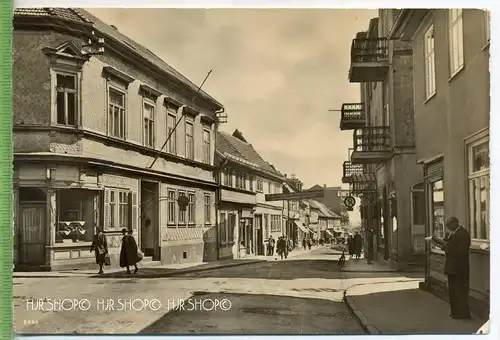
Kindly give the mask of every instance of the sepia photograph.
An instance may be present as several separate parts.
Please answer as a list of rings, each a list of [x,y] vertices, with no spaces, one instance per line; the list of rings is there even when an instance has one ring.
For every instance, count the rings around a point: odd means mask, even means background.
[[[490,333],[490,10],[482,8],[401,9],[239,8],[53,8],[14,8],[12,38],[12,141],[13,325],[16,335],[70,334],[211,335],[373,335]]]

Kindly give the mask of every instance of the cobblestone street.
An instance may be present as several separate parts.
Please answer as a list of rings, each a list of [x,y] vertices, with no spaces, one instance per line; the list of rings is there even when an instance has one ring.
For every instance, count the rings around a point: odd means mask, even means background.
[[[223,333],[246,332],[256,334],[268,333],[309,334],[359,334],[363,332],[342,301],[343,293],[348,286],[373,280],[370,274],[339,273],[335,260],[339,257],[338,252],[325,248],[317,248],[310,253],[302,254],[282,261],[272,259],[266,262],[188,274],[175,277],[158,279],[134,278],[14,278],[15,330],[22,333],[139,333]],[[199,310],[177,310],[167,314],[179,301],[188,299],[194,295],[196,299],[227,299],[231,301],[231,312]],[[91,305],[88,310],[52,311],[36,311],[36,299],[80,300],[88,299]],[[118,299],[138,299],[134,307],[118,305]],[[156,306],[142,307],[141,301],[161,301],[161,309]],[[114,310],[106,310],[102,303],[107,298],[115,302]],[[384,273],[381,282],[395,280],[395,275]]]

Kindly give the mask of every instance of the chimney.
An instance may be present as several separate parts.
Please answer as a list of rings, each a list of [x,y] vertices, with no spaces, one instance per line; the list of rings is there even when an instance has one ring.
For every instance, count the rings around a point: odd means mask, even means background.
[[[323,184],[323,188],[326,189],[326,184]]]
[[[285,172],[284,177],[287,178],[287,174]]]

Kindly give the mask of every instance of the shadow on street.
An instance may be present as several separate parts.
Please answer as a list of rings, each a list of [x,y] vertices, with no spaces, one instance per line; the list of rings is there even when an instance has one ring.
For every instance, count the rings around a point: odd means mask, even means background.
[[[343,302],[335,302],[327,300],[298,298],[269,295],[209,293],[205,295],[195,295],[184,302],[184,308],[174,309],[167,313],[138,334],[257,334],[261,335],[268,334],[312,335],[319,334],[328,334],[357,335],[364,334],[364,332]],[[214,301],[219,301],[221,307],[214,307]],[[196,300],[200,306],[204,300],[205,307],[197,306]],[[221,308],[225,299],[225,311]]]

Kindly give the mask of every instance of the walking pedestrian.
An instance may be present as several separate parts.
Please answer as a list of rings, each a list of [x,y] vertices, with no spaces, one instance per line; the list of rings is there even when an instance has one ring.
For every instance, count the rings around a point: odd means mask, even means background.
[[[360,259],[363,245],[363,240],[359,232],[356,232],[354,238],[354,245],[355,257],[356,259]]]
[[[130,266],[134,266],[135,270],[134,269],[134,274],[138,272],[137,261],[138,263],[138,249],[136,241],[132,235],[132,231],[129,232],[125,227],[122,231],[123,236],[120,254],[120,268],[126,268],[128,274],[130,274]]]
[[[287,243],[288,249],[288,253],[292,252],[293,248],[294,250],[294,245],[293,241],[289,238],[287,236]]]
[[[304,238],[302,242],[303,249],[306,250],[307,248],[307,242],[305,238]]]
[[[106,238],[101,228],[97,226],[96,230],[91,247],[90,252],[95,252],[95,256],[96,262],[99,266],[99,270],[98,274],[103,274],[103,266],[106,262],[106,258],[109,256],[108,251],[108,247]]]
[[[308,249],[309,250],[311,250],[312,244],[311,239],[308,239],[307,243]]]
[[[288,254],[287,253],[287,247],[286,242],[283,236],[281,236],[278,241],[277,244],[278,253],[279,253],[281,259],[286,258]]]
[[[469,232],[459,224],[459,219],[453,216],[446,219],[444,224],[450,232],[444,239],[432,236],[430,239],[439,245],[441,249],[445,251],[445,259],[444,272],[448,279],[448,284],[450,307],[451,312],[450,316],[454,319],[470,319],[470,310],[468,298],[469,294],[469,281],[470,267],[469,252],[471,241]]]
[[[269,254],[269,256],[273,256],[274,254],[275,245],[276,241],[275,240],[272,236],[273,235],[271,235],[268,242],[269,250],[268,256]]]
[[[350,257],[350,259],[352,259],[355,253],[354,248],[354,238],[352,234],[349,234],[348,238],[347,239],[348,252]]]

